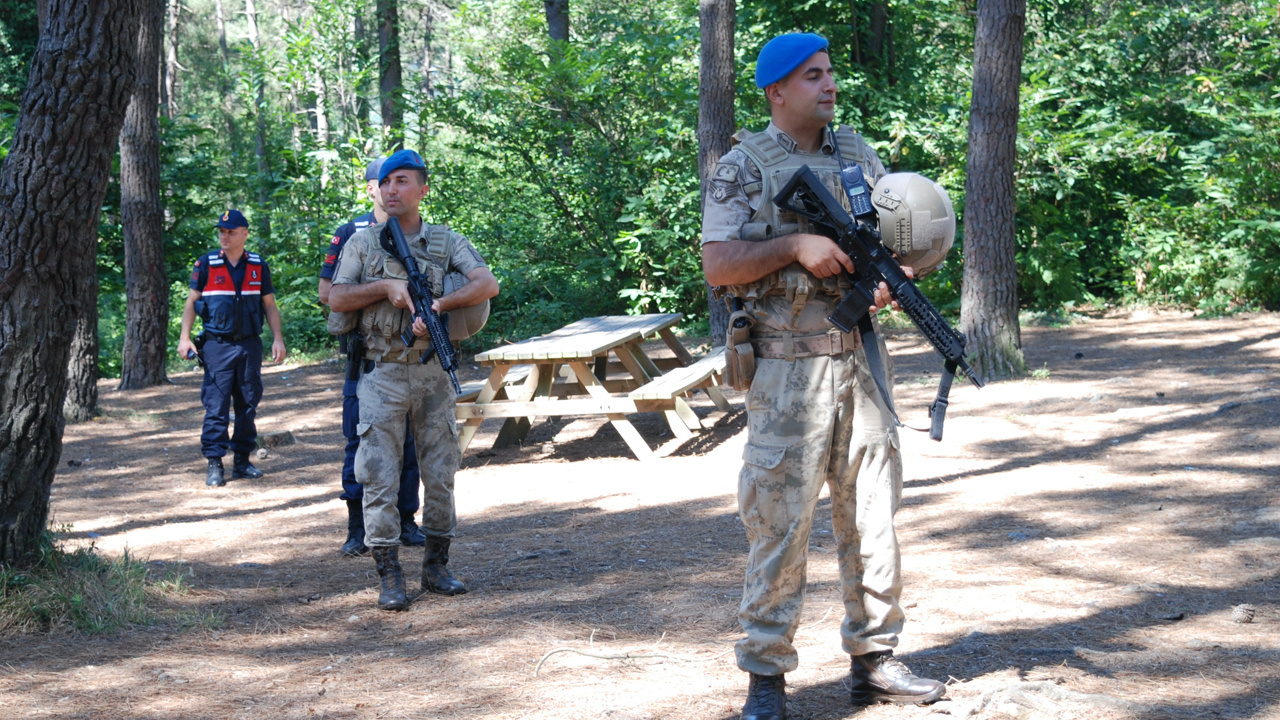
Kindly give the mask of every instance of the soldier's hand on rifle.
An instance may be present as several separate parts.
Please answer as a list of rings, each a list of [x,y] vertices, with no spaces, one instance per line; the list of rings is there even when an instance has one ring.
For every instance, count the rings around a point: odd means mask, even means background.
[[[387,300],[394,306],[398,308],[404,308],[416,311],[414,307],[411,295],[409,291],[407,281],[392,279],[385,279],[380,282],[385,283],[387,291]]]
[[[818,278],[830,277],[843,271],[854,272],[854,266],[848,255],[832,240],[824,236],[811,234],[798,233],[791,236],[796,260]]]
[[[886,283],[881,282],[874,293],[876,304],[870,307],[870,311],[873,315],[890,304],[896,310],[901,310],[898,302],[893,299]],[[902,266],[903,272],[910,278],[915,279],[914,269],[909,266]]]

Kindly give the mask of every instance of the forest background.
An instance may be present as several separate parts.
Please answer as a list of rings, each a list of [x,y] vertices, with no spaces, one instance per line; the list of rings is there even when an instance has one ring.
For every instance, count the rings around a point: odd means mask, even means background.
[[[535,0],[415,1],[170,0],[161,66],[161,190],[172,347],[193,258],[217,244],[212,221],[227,207],[240,207],[251,219],[250,247],[269,257],[290,347],[330,352],[315,288],[318,270],[334,228],[368,209],[361,180],[364,164],[398,141],[421,151],[433,173],[424,215],[466,234],[486,256],[503,286],[489,325],[471,349],[542,333],[584,316],[630,312],[684,312],[695,328],[706,325],[707,303],[700,265],[698,147],[699,7],[693,0],[573,0],[567,42],[550,39],[546,4]],[[1056,313],[1082,306],[1146,302],[1223,313],[1245,308],[1280,309],[1280,129],[1276,79],[1280,66],[1280,7],[1264,0],[1167,2],[1028,1],[1017,159],[1018,296],[1025,309]],[[750,72],[759,49],[774,34],[801,29],[829,37],[840,89],[837,120],[863,132],[893,171],[916,171],[936,179],[950,191],[962,221],[954,258],[922,285],[945,312],[959,314],[966,152],[976,2],[972,0],[738,0],[736,126],[760,129],[768,111]],[[100,372],[118,376],[125,328],[124,258],[117,173],[102,210],[98,248]],[[8,151],[38,34],[36,2],[5,0],[0,6],[0,160]],[[397,10],[402,81],[387,87],[379,58],[379,10]]]

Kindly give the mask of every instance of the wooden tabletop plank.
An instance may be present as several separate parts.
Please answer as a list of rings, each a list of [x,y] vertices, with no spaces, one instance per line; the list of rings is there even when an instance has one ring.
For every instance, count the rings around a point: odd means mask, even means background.
[[[671,327],[683,317],[678,313],[666,313],[634,316],[603,316],[581,319],[548,334],[489,350],[475,355],[475,362],[489,364],[551,359],[570,360],[583,360],[598,356],[624,343],[643,338]]]

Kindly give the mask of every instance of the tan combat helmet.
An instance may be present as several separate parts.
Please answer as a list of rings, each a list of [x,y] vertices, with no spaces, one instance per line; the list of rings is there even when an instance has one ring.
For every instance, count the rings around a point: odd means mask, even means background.
[[[877,208],[883,243],[897,254],[902,264],[914,268],[917,278],[923,278],[941,265],[954,242],[956,225],[956,219],[951,200],[945,190],[932,180],[915,173],[894,173],[883,176],[876,184],[871,197],[872,204]]]
[[[490,312],[490,303],[487,299],[477,305],[463,308],[459,308],[449,311],[449,329],[450,339],[455,342],[471,337],[480,331],[487,322]],[[447,295],[469,283],[468,277],[459,272],[453,271],[445,274],[443,294]]]

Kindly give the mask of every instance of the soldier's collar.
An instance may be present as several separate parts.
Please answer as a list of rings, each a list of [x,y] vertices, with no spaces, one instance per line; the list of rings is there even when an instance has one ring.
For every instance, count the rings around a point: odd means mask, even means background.
[[[798,144],[794,139],[771,122],[765,129],[773,138],[788,154],[794,154],[797,150]],[[834,145],[832,141],[832,134],[829,127],[823,130],[823,142],[820,148],[820,153],[826,155],[830,155],[834,153]]]

